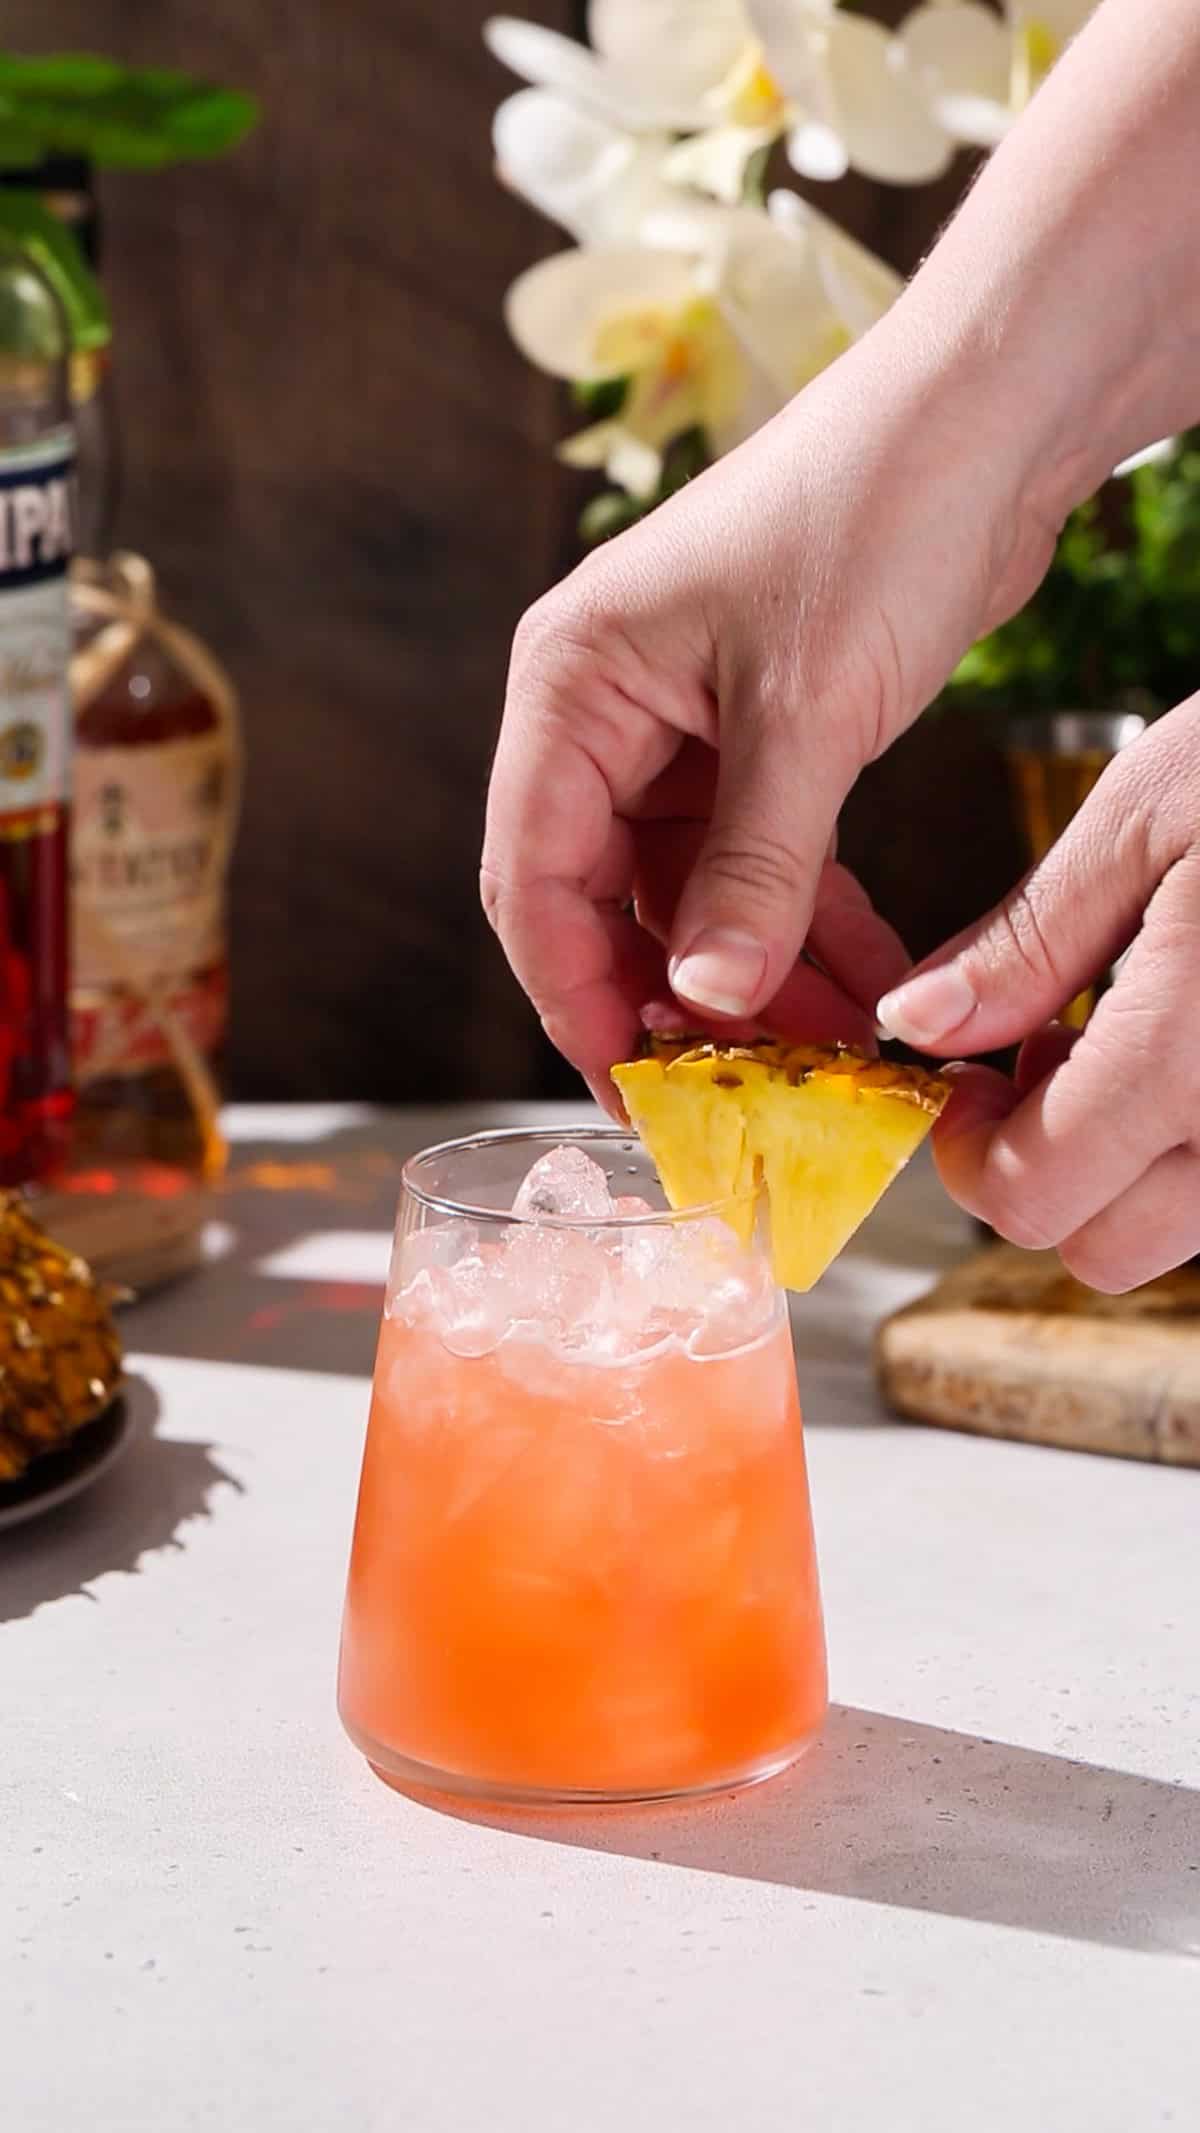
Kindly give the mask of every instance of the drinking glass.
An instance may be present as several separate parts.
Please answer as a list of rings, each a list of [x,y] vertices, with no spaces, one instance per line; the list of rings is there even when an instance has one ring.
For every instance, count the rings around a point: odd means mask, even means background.
[[[791,1763],[819,1728],[827,1705],[824,1640],[794,1361],[785,1299],[774,1283],[753,1200],[672,1214],[639,1143],[617,1127],[552,1132],[498,1131],[432,1148],[407,1163],[375,1372],[344,1613],[338,1704],[346,1731],[379,1774],[397,1785],[529,1805],[666,1798],[717,1791],[768,1777]],[[615,1203],[581,1214],[554,1213],[554,1199],[515,1216],[512,1199],[534,1160],[563,1147],[600,1165]]]

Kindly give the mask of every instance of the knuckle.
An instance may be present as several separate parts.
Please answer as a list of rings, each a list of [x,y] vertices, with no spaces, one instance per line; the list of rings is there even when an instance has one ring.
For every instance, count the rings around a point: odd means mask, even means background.
[[[1057,954],[1042,920],[1031,883],[1012,892],[997,910],[993,929],[980,942],[980,951],[986,963],[996,962],[1009,967],[1016,965],[1025,977],[1041,986],[1049,979],[1059,983]]]
[[[1013,1158],[1000,1140],[991,1149],[980,1180],[978,1212],[1008,1243],[1030,1250],[1044,1250],[1056,1247],[1073,1225],[1057,1219],[1053,1209],[1033,1187],[1028,1165]]]
[[[1200,1111],[1200,1076],[1190,1042],[1182,1041],[1178,1003],[1186,981],[1184,968],[1157,954],[1158,943],[1147,940],[1134,968],[1123,974],[1101,1002],[1088,1032],[1092,1056],[1106,1077],[1106,1131],[1122,1146],[1147,1158],[1176,1138],[1193,1130]],[[1147,1077],[1152,1077],[1153,1103],[1145,1102]]]
[[[636,646],[631,645],[621,614],[571,584],[553,589],[524,615],[515,633],[509,671],[508,700],[510,714],[518,707],[527,722],[531,716],[546,731],[565,731],[578,740],[593,735],[597,745],[625,740],[630,710],[638,701],[641,666]]]
[[[1166,876],[1148,914],[1144,937],[1145,951],[1154,968],[1154,978],[1172,998],[1177,998],[1180,987],[1194,984],[1194,974],[1200,966],[1200,854],[1177,863]]]
[[[1115,1295],[1126,1293],[1137,1285],[1138,1275],[1122,1265],[1120,1252],[1111,1241],[1105,1241],[1089,1234],[1088,1227],[1061,1242],[1059,1255],[1067,1271],[1086,1286],[1102,1294]]]
[[[479,873],[479,891],[482,908],[492,930],[498,934],[501,930],[501,917],[504,891],[500,876],[485,858]]]
[[[610,599],[611,587],[589,583],[585,567],[549,589],[523,613],[514,634],[513,660],[538,672],[548,665],[553,669],[593,661],[611,646],[620,629],[620,609]]]
[[[557,588],[542,597],[523,614],[515,629],[512,652],[512,667],[514,674],[539,669],[548,657],[552,657],[570,639],[570,631],[564,611],[563,595]]]
[[[771,901],[798,895],[803,883],[802,865],[796,853],[783,841],[763,835],[743,836],[733,839],[723,839],[713,844],[704,856],[704,868],[710,880],[726,883]]]
[[[984,1203],[983,1214],[1000,1236],[1013,1245],[1033,1251],[1052,1249],[1060,1242],[1061,1230],[1047,1217],[1027,1208],[1017,1208],[993,1199]]]
[[[1157,870],[1174,858],[1195,833],[1195,772],[1197,739],[1200,732],[1200,697],[1194,697],[1163,718],[1148,732],[1117,755],[1100,784],[1106,786],[1120,829],[1134,840],[1151,869]]]

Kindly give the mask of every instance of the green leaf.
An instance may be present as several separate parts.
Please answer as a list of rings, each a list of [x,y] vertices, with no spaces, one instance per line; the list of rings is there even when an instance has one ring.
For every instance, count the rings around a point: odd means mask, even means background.
[[[25,126],[18,120],[6,114],[0,114],[0,167],[10,170],[22,168],[34,168],[43,162],[45,153],[41,135]]]
[[[257,121],[258,108],[251,98],[172,70],[129,69],[100,54],[68,53],[36,57],[0,52],[0,157],[24,165],[50,154],[78,154],[106,167],[157,168],[182,159],[217,155],[236,145]]]
[[[573,402],[589,420],[598,421],[613,419],[621,410],[628,396],[631,380],[627,377],[615,377],[610,379],[573,381],[570,389]]]
[[[642,518],[647,507],[622,491],[608,491],[592,499],[581,512],[579,522],[579,534],[587,546],[596,546],[622,532]]]
[[[0,87],[7,91],[11,86],[27,92],[88,98],[106,92],[121,81],[127,70],[110,57],[91,53],[65,53],[38,55],[11,54],[0,51]]]
[[[109,313],[100,287],[85,261],[77,240],[69,229],[46,209],[33,191],[0,188],[0,231],[17,240],[52,286],[66,314],[75,351],[94,351],[107,346],[111,336]]]
[[[696,426],[680,434],[670,442],[664,455],[663,471],[655,501],[661,501],[676,493],[712,462],[707,434],[702,427]]]
[[[594,546],[625,530],[683,487],[712,462],[708,435],[702,427],[696,426],[679,434],[669,442],[664,451],[662,473],[655,493],[644,499],[635,498],[622,491],[607,491],[595,497],[584,507],[579,520],[579,533],[587,545]]]
[[[771,145],[767,145],[755,150],[747,160],[743,180],[742,204],[763,209],[766,205],[768,172],[772,153]]]

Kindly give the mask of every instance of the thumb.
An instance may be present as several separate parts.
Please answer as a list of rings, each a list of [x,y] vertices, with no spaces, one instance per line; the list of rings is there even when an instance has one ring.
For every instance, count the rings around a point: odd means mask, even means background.
[[[794,712],[770,714],[756,708],[750,715],[723,716],[720,761],[710,826],[679,900],[671,933],[669,979],[677,998],[708,1013],[740,1018],[754,1017],[775,997],[791,970],[807,937],[823,868],[841,806],[854,773],[828,752],[801,744]]]
[[[1120,789],[1115,782],[1106,795],[1101,784],[1047,857],[993,910],[946,945],[879,1001],[875,1016],[882,1031],[922,1050],[965,1056],[1015,1042],[1050,1021],[1119,956],[1138,928],[1152,883],[1147,880],[1145,840],[1127,833],[1113,803]]]

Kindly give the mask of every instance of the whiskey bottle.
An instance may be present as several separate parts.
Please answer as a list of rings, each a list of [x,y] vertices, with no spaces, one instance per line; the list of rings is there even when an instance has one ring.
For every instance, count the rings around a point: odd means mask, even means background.
[[[73,879],[72,1027],[77,1103],[72,1160],[114,1166],[136,1192],[137,1166],[155,1165],[198,1183],[219,1174],[224,1154],[217,1116],[227,1009],[226,879],[238,809],[241,753],[235,698],[226,673],[195,638],[161,613],[150,566],[137,555],[118,552],[106,566],[78,562],[72,584],[76,636],[72,670],[76,725]]]

